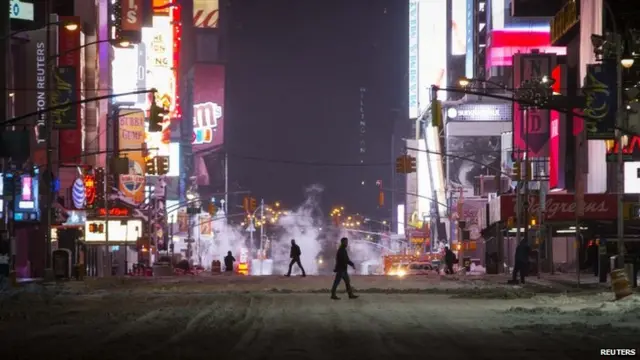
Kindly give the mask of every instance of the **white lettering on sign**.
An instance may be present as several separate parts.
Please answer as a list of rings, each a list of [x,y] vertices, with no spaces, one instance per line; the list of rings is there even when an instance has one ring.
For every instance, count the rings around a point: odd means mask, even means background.
[[[554,200],[553,198],[548,198],[546,201],[545,209],[541,209],[546,213],[548,218],[553,218],[559,214],[573,214],[576,210],[576,202],[566,202]],[[584,212],[589,214],[606,213],[611,211],[604,200],[600,201],[594,201],[586,202]],[[531,214],[536,214],[540,210],[540,204],[531,202],[527,211]],[[517,210],[514,204],[514,214]]]
[[[212,142],[214,133],[217,129],[218,121],[223,115],[222,107],[215,103],[211,102],[206,102],[206,103],[194,105],[193,110],[194,117],[193,118],[193,135],[192,144],[196,145],[201,144],[208,144]]]
[[[41,144],[45,142],[45,130],[47,118],[47,113],[43,111],[47,108],[47,62],[47,58],[45,52],[45,41],[38,41],[36,44],[36,110],[42,113],[37,114],[36,125],[37,143]]]
[[[21,2],[20,0],[10,0],[9,5],[10,19],[26,20],[30,21],[34,21],[34,4],[30,3]]]
[[[137,25],[138,17],[137,13],[138,7],[136,3],[136,0],[125,0],[127,4],[125,18],[128,23],[133,25]]]
[[[463,109],[449,108],[447,113],[450,118],[463,117],[481,118],[482,117],[498,117],[501,115],[499,108],[485,108],[467,109]]]

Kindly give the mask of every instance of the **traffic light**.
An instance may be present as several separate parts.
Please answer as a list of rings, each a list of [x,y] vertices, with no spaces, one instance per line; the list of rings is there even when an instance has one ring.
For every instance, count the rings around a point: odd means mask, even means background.
[[[378,202],[380,207],[383,207],[384,205],[384,192],[380,191],[379,193]]]
[[[211,216],[215,216],[217,212],[217,209],[214,203],[212,202],[211,202],[208,207],[208,212]]]
[[[257,208],[257,203],[255,198],[250,198],[250,205],[249,203],[250,212],[254,212]]]
[[[434,127],[438,127],[438,128],[442,127],[442,105],[441,101],[437,100],[437,98],[434,98],[431,102],[432,124]]]
[[[117,192],[117,185],[116,178],[119,176],[115,174],[109,174],[106,178],[106,194],[109,195],[114,193]]]
[[[407,174],[408,172],[407,159],[407,155],[402,155],[396,159],[396,172],[400,174]]]
[[[148,147],[146,142],[143,142],[141,146],[141,154],[143,158],[145,158],[149,157],[149,152]]]
[[[148,158],[145,160],[146,174],[149,175],[157,175],[156,162],[155,158]]]
[[[531,216],[530,221],[529,223],[531,227],[535,227],[537,224],[537,218],[535,216]]]
[[[246,213],[250,213],[251,212],[250,207],[250,198],[248,197],[244,197],[243,200],[243,208]]]
[[[409,155],[402,155],[396,159],[396,172],[402,174],[407,174],[411,173],[416,172],[417,166],[416,162],[416,158]]]
[[[104,202],[105,196],[105,175],[104,168],[96,168],[95,173],[95,180],[96,198],[97,202],[102,203]]]
[[[413,173],[416,172],[417,168],[417,164],[416,159],[417,158],[407,155],[409,164],[409,173]]]
[[[158,156],[156,157],[157,165],[157,174],[160,175],[164,175],[168,174],[169,170],[169,157],[167,156]]]
[[[515,161],[513,165],[513,173],[512,175],[514,180],[516,181],[520,181],[521,179],[521,166],[519,161]]]
[[[104,233],[104,226],[106,225],[102,224],[90,223],[89,226],[89,232],[92,233]]]
[[[162,132],[162,125],[164,121],[164,117],[167,115],[167,111],[157,105],[155,101],[151,101],[151,105],[149,111],[149,123],[148,132]]]
[[[509,217],[507,220],[507,227],[510,228],[516,227],[515,226],[515,221],[514,217]]]

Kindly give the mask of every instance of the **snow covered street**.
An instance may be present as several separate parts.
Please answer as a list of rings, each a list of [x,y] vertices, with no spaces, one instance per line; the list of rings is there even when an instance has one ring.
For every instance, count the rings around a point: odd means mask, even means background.
[[[640,298],[637,294],[617,302],[610,301],[614,295],[597,290],[563,293],[555,289],[532,286],[507,286],[483,278],[469,279],[363,277],[353,276],[353,282],[361,297],[354,300],[331,301],[327,289],[332,281],[329,277],[319,276],[285,278],[273,277],[202,276],[159,279],[105,279],[50,285],[26,285],[20,289],[0,292],[0,348],[5,358],[39,359],[60,351],[61,358],[124,359],[164,358],[183,359],[393,359],[397,358],[466,359],[538,359],[544,356],[551,359],[598,358],[600,348],[636,348],[640,342]]]

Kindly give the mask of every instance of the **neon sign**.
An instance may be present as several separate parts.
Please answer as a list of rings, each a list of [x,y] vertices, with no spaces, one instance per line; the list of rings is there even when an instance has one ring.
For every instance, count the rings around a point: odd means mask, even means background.
[[[94,204],[96,196],[96,188],[95,179],[94,175],[85,175],[84,178],[85,196],[86,206],[91,206]]]
[[[130,215],[130,210],[126,208],[109,208],[109,216],[116,216],[125,217]],[[107,212],[105,208],[99,208],[98,211],[98,215],[101,216],[106,216]]]

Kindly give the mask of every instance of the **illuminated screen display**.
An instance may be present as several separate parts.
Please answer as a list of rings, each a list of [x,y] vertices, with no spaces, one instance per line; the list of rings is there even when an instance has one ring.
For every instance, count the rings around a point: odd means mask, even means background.
[[[173,42],[173,27],[169,16],[153,16],[153,28],[142,28],[142,42],[146,50],[146,87],[158,89],[155,98],[148,97],[143,109],[148,109],[152,101],[169,112],[162,125],[162,132],[146,133],[146,141],[148,148],[155,148],[159,150],[150,152],[152,156],[170,156],[170,134],[171,115],[175,111],[176,103],[176,78],[174,69]],[[178,160],[170,159],[172,163]]]
[[[491,36],[491,46],[488,50],[488,56],[486,62],[487,69],[497,66],[512,66],[513,62],[513,55],[520,53],[524,54],[529,53],[536,48],[542,53],[549,53],[559,55],[566,55],[566,48],[550,46],[550,32],[543,30],[518,30],[506,29],[502,30],[492,31]]]
[[[112,80],[113,92],[117,94],[130,92],[146,88],[146,53],[144,44],[135,45],[131,48],[118,48],[114,47],[114,59],[112,62]],[[144,106],[146,99],[146,94],[138,94],[134,95],[120,96],[114,99],[115,102]]]
[[[451,36],[451,55],[466,55],[466,39],[467,24],[466,17],[467,15],[466,10],[467,0],[452,0],[452,13]]]
[[[446,18],[447,0],[420,0],[417,5],[418,13],[418,105],[420,113],[426,110],[430,104],[430,89],[433,84],[442,87],[446,87],[447,40],[447,25]],[[446,92],[439,92],[437,97],[441,100],[446,100]]]

